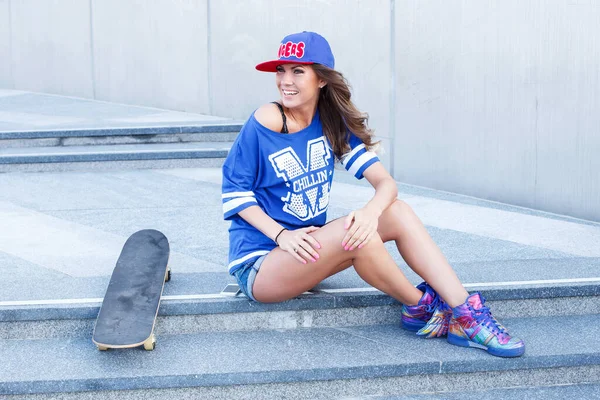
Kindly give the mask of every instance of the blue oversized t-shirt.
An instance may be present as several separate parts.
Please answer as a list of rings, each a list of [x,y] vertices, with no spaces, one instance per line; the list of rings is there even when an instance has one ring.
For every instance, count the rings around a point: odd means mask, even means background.
[[[323,132],[318,110],[310,125],[301,131],[291,134],[277,133],[263,126],[252,115],[243,126],[230,151],[223,166],[222,196],[224,219],[232,221],[229,231],[229,270],[231,274],[245,262],[266,254],[277,246],[273,241],[238,215],[245,208],[255,205],[260,206],[264,212],[284,227],[290,230],[313,225],[320,226],[325,225],[331,184],[333,177],[335,156]],[[360,180],[368,167],[379,160],[373,152],[367,151],[361,140],[349,132],[348,139],[351,151],[343,157],[343,166]]]

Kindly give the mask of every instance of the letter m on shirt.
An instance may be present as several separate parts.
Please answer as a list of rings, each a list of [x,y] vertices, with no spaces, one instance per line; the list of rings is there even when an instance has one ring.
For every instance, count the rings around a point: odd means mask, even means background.
[[[277,176],[289,184],[290,191],[282,199],[284,203],[283,211],[291,214],[303,221],[309,220],[325,212],[329,202],[329,193],[328,168],[332,157],[329,149],[325,142],[325,138],[321,137],[307,142],[307,161],[305,165],[291,146],[270,155],[269,160]],[[324,177],[327,179],[314,179]]]

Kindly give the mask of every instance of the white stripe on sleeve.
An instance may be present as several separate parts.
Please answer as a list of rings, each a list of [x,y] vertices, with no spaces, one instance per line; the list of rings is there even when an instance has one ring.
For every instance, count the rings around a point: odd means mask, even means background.
[[[344,155],[344,160],[342,163],[344,167],[346,167],[348,162],[349,162],[356,153],[365,148],[365,146],[364,144],[360,144],[360,145],[356,147],[349,153],[345,156]]]
[[[254,193],[250,191],[246,192],[234,192],[226,193],[222,194],[222,199],[237,197],[254,197]]]
[[[255,198],[253,197],[244,197],[240,198],[237,198],[233,200],[231,200],[223,204],[223,213],[226,214],[230,211],[245,203],[252,202],[256,203],[257,202]]]
[[[373,152],[366,152],[357,158],[348,171],[355,176],[357,172],[365,163],[378,156]]]

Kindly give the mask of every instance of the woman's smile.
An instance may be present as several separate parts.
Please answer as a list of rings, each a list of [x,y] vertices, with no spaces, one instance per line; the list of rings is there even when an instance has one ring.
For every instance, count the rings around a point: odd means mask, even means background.
[[[284,96],[294,96],[298,94],[299,93],[298,91],[282,89],[282,92]]]

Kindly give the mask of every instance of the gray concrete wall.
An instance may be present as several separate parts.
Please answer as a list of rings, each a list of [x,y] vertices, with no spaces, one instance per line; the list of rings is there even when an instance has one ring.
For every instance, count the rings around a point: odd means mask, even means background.
[[[175,0],[152,1],[92,0],[92,25],[94,64],[93,68],[96,98],[109,101],[150,106],[169,109],[209,113],[207,33],[207,1]]]
[[[13,88],[12,70],[11,66],[12,62],[10,54],[11,39],[10,18],[10,0],[0,0],[0,88]]]
[[[0,87],[57,93],[245,119],[258,105],[277,98],[273,75],[253,70],[256,63],[275,56],[279,40],[287,33],[306,29],[321,32],[332,44],[338,69],[349,78],[357,105],[371,116],[370,123],[384,144],[383,160],[397,180],[600,221],[600,153],[599,72],[600,3],[593,0],[460,1],[424,0],[248,0],[164,0],[152,2],[109,0],[17,0],[0,0],[0,59],[10,61],[0,64]]]
[[[396,102],[395,107],[396,139],[394,173],[396,178],[402,181],[600,221],[600,78],[600,2],[558,0],[552,2],[511,0],[500,3],[495,1],[442,3],[438,2],[406,1],[396,11]]]
[[[48,0],[44,1],[32,0],[12,0],[9,5],[10,34],[11,40],[10,50],[11,78],[13,87],[17,89],[86,97],[92,97],[91,53],[89,2],[79,0]]]

